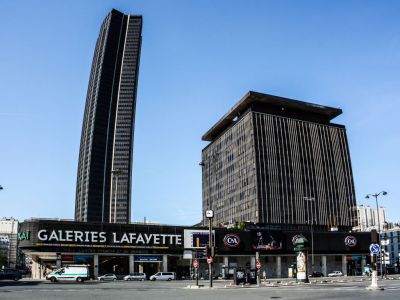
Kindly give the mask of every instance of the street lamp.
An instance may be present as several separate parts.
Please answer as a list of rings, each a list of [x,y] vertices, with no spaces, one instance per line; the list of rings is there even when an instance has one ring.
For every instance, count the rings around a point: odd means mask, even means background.
[[[311,219],[310,221],[309,211],[307,208],[308,214],[308,219],[307,223],[311,225],[311,272],[313,272],[314,264],[314,256],[313,237],[313,227],[314,219],[313,214],[314,216],[314,211],[312,208],[312,214]],[[315,204],[315,198],[313,197],[304,197],[303,199],[308,203],[310,200],[312,204]],[[313,208],[313,205],[310,206]],[[308,205],[307,203],[307,207],[308,209]]]
[[[118,177],[123,173],[121,169],[116,169],[111,171],[112,173],[115,177],[116,178],[115,183],[114,201],[114,223],[117,223],[117,217],[116,215],[117,211],[116,209],[117,205],[117,201],[118,183]],[[112,208],[111,202],[110,205],[110,224],[112,220],[111,216]]]
[[[210,253],[210,257],[207,257],[207,261],[209,265],[209,283],[210,289],[213,285],[213,281],[212,283],[213,277],[213,267],[212,269],[214,251],[213,246],[212,226],[212,220],[214,216],[214,214],[213,210],[206,210],[205,215],[209,220],[209,241]]]
[[[372,196],[375,197],[376,203],[377,212],[378,226],[378,239],[380,246],[379,250],[380,260],[380,264],[381,278],[383,278],[382,265],[382,248],[380,236],[381,232],[380,227],[380,220],[378,202],[378,196],[382,194],[383,196],[387,195],[387,192],[385,191],[381,191],[380,193],[370,194],[366,195],[365,199],[369,199],[371,195]]]

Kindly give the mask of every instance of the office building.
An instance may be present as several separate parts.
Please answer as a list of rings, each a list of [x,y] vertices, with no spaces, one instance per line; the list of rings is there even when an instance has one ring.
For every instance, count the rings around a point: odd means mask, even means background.
[[[75,220],[86,222],[128,223],[130,219],[131,203],[131,177],[136,99],[141,41],[142,17],[134,15],[126,15],[113,9],[105,19],[100,30],[95,49],[90,76],[83,122],[78,167],[75,212]]]
[[[312,224],[322,230],[350,230],[355,223],[355,200],[353,178],[345,126],[331,123],[331,120],[343,112],[339,109],[250,91],[237,104],[203,135],[202,140],[210,142],[202,151],[202,176],[203,210],[212,209],[214,213],[214,223],[250,222],[278,227],[295,228]]]
[[[13,218],[7,218],[3,217],[5,218],[0,219],[0,254],[6,261],[5,267],[15,268],[18,264],[18,243],[17,238],[19,221]],[[2,266],[0,264],[0,269]]]
[[[369,206],[359,205],[357,208],[357,226],[354,227],[353,230],[358,231],[370,231],[373,229],[379,231],[379,228],[382,232],[386,227],[387,222],[386,217],[385,207],[378,207],[379,217],[379,223],[378,220],[378,215],[377,210]]]
[[[384,257],[383,262],[386,266],[389,266],[395,268],[397,272],[400,271],[400,228],[395,228],[387,230],[382,232],[381,237],[382,252],[384,253]]]

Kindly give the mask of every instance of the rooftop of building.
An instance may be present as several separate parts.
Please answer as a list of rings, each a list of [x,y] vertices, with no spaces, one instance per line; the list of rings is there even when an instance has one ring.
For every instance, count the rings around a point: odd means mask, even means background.
[[[289,116],[295,115],[305,120],[313,121],[318,120],[327,123],[334,118],[340,115],[343,111],[339,108],[335,108],[297,100],[251,91],[250,91],[245,94],[243,98],[238,102],[213,126],[202,136],[202,141],[213,141],[218,136],[227,128],[234,123],[236,119],[249,109],[257,105],[264,112],[279,115],[285,115],[277,112],[287,110],[292,112]]]
[[[12,217],[2,217],[1,219],[0,217],[0,221],[17,221],[18,223],[18,220]]]
[[[125,14],[122,12],[118,10],[113,8],[110,12],[110,13],[115,14],[125,15],[128,16],[128,15],[132,17],[136,17],[143,18],[142,15],[132,14]]]

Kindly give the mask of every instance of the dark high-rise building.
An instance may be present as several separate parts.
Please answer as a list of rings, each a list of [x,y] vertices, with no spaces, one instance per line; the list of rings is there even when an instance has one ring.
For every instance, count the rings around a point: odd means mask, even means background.
[[[76,221],[97,222],[130,223],[131,197],[131,178],[133,143],[136,99],[141,42],[142,16],[132,15],[126,15],[113,9],[106,17],[102,24],[95,48],[90,76],[84,115],[80,148],[77,181],[75,216]]]
[[[340,109],[249,91],[243,98],[201,138],[211,143],[202,150],[202,168],[203,210],[214,209],[214,223],[250,222],[278,227],[294,228],[312,223],[322,230],[335,227],[342,231],[351,228],[355,220],[355,200],[353,178],[345,126],[334,124],[330,121],[342,113]]]

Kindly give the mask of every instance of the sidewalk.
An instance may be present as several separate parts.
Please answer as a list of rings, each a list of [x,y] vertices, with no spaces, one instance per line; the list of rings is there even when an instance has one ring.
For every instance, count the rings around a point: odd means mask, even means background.
[[[339,277],[327,277],[309,278],[309,283],[301,282],[296,282],[296,278],[277,278],[265,279],[261,280],[260,285],[252,284],[234,285],[233,280],[213,280],[213,288],[259,288],[264,287],[297,286],[306,285],[329,284],[351,282],[364,282],[371,281],[371,277],[363,276],[343,276]],[[209,280],[199,280],[199,287],[197,286],[195,281],[190,281],[186,288],[196,289],[197,288],[209,288]],[[382,279],[379,277],[378,281],[385,280],[400,280],[400,274],[394,274]]]

